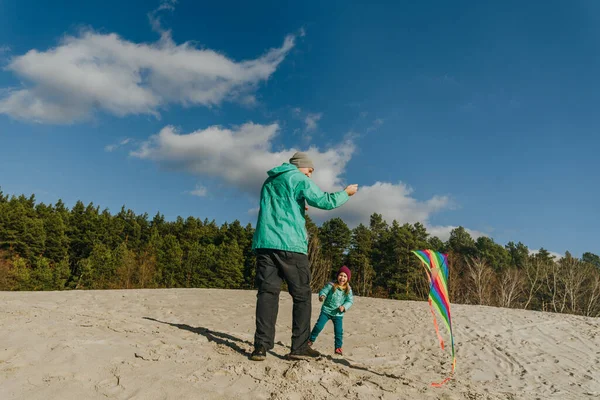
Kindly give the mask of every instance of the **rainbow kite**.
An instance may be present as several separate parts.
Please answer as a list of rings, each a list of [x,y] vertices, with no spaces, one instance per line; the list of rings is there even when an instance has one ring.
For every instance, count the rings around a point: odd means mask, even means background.
[[[441,386],[453,377],[456,362],[450,310],[450,303],[448,287],[448,279],[449,271],[447,261],[447,255],[430,250],[418,250],[412,252],[418,257],[425,267],[430,289],[428,299],[436,332],[442,350],[444,350],[444,342],[440,334],[435,315],[434,308],[438,311],[444,321],[450,335],[452,347],[452,367],[451,376],[438,383],[432,383],[433,386]]]

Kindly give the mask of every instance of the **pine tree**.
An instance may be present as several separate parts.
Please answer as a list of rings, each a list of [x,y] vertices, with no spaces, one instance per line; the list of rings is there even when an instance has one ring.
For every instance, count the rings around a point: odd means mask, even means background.
[[[60,213],[54,210],[51,210],[44,219],[44,228],[46,233],[45,250],[44,255],[53,262],[56,263],[60,262],[68,256],[69,244],[69,240],[66,234],[66,225]]]
[[[137,286],[137,266],[135,254],[132,250],[129,249],[126,242],[122,242],[113,252],[113,258],[115,263],[117,282],[118,287],[121,288],[129,289]]]
[[[175,235],[169,234],[164,237],[158,253],[158,264],[162,274],[161,286],[168,287],[183,287],[186,280],[186,275],[183,266],[183,252]]]
[[[334,278],[332,271],[337,271],[345,262],[345,254],[350,244],[351,232],[345,222],[340,218],[333,218],[333,219],[326,221],[319,230],[319,238],[321,243],[322,249],[321,253],[324,258],[329,261],[330,267],[330,272],[329,277]]]
[[[492,268],[496,272],[500,272],[508,268],[511,263],[511,256],[505,247],[495,243],[493,239],[481,235],[476,241],[476,256],[486,261]]]
[[[34,267],[31,274],[31,278],[33,285],[33,290],[54,290],[54,280],[53,271],[50,265],[50,260],[44,257],[37,257]]]
[[[70,279],[71,274],[69,261],[68,256],[66,256],[56,264],[53,270],[53,290],[61,290],[66,289],[67,283]]]
[[[91,281],[87,284],[91,285],[87,288],[102,289],[107,289],[115,287],[117,264],[113,253],[110,248],[103,243],[96,242],[88,259],[89,263],[88,268],[90,269],[91,277],[90,275]]]
[[[352,231],[352,236],[348,258],[348,264],[353,272],[351,284],[356,294],[363,296],[368,296],[371,294],[374,276],[375,272],[371,264],[370,256],[372,252],[372,233],[368,228],[361,224]]]
[[[214,270],[214,279],[215,287],[224,288],[231,288],[235,289],[240,288],[243,281],[243,253],[235,240],[225,243],[218,247],[216,257],[216,264]]]

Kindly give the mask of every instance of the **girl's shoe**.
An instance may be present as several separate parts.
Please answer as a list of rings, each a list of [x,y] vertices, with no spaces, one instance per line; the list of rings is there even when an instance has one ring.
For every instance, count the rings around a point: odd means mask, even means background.
[[[335,354],[339,355],[343,355],[343,353],[342,348],[336,348],[335,350]]]

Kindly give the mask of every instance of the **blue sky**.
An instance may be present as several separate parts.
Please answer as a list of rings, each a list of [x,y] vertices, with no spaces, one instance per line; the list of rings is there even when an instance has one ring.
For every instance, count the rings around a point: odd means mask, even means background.
[[[288,159],[295,150],[308,150],[318,163],[314,180],[327,190],[340,190],[345,184],[359,183],[359,193],[341,209],[327,213],[309,210],[316,220],[340,215],[353,226],[376,212],[401,222],[421,222],[444,239],[452,228],[462,224],[476,235],[486,234],[502,244],[513,241],[563,254],[566,249],[579,256],[587,250],[598,254],[600,177],[599,138],[600,5],[593,1],[546,1],[544,5],[514,1],[396,2],[303,2],[283,8],[280,2],[172,2],[122,1],[54,2],[51,8],[37,0],[0,1],[0,187],[7,194],[35,193],[39,201],[54,203],[60,198],[70,207],[79,199],[117,212],[123,204],[139,213],[162,213],[170,220],[179,215],[230,221],[255,222],[258,191],[266,170]]]

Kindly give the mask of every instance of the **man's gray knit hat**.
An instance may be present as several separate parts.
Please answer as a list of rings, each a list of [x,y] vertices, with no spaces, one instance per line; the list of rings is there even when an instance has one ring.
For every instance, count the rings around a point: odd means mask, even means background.
[[[314,170],[314,166],[312,161],[305,152],[296,152],[289,161],[289,163],[294,165],[298,167],[299,168],[313,168]]]

